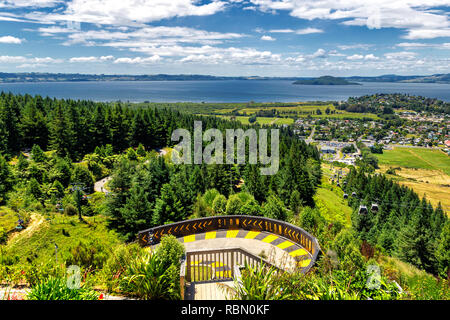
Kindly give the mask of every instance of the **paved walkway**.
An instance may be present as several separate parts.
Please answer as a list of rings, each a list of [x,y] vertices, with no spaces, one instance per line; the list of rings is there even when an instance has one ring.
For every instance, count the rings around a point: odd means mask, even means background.
[[[231,248],[236,247],[240,247],[257,256],[264,255],[266,260],[278,267],[287,270],[293,270],[298,267],[303,268],[308,267],[311,262],[311,254],[299,245],[283,237],[264,231],[250,231],[249,230],[221,230],[192,235],[179,238],[179,241],[183,243],[187,251]]]

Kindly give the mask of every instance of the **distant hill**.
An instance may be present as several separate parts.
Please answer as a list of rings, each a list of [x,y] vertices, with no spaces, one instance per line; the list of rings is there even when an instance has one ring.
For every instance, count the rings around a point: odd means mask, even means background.
[[[293,84],[298,85],[361,85],[358,83],[354,82],[350,82],[342,78],[340,78],[329,76],[322,76],[322,77],[311,79],[304,79],[295,81]]]
[[[385,75],[373,77],[364,77],[358,76],[346,77],[345,79],[350,81],[365,82],[401,82],[406,83],[404,82],[417,83],[450,83],[450,74],[434,74],[436,75],[424,76],[417,75],[409,76],[389,75]]]
[[[53,73],[4,73],[0,72],[0,83],[29,82],[73,82],[96,81],[206,81],[229,80],[246,80],[251,81],[260,80],[278,80],[295,81],[295,84],[335,85],[356,85],[356,82],[403,82],[426,83],[450,83],[450,74],[438,74],[425,76],[421,75],[412,76],[384,75],[372,77],[357,76],[345,77],[340,77],[324,76],[316,78],[310,77],[272,77],[250,76],[239,76],[233,77],[189,74],[171,75],[167,74],[145,75],[116,75],[94,74],[75,74]]]

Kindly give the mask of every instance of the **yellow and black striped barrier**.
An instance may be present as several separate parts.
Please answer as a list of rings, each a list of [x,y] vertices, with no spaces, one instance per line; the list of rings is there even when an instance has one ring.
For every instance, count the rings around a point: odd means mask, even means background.
[[[272,243],[275,239],[273,235],[283,237],[285,241],[275,244],[279,247],[284,250],[293,242],[302,248],[296,249],[299,256],[301,250],[306,250],[311,259],[309,264],[303,272],[307,272],[313,265],[320,251],[320,247],[316,238],[301,228],[285,222],[264,217],[250,216],[215,216],[183,221],[151,228],[146,230],[140,231],[138,235],[139,243],[143,246],[150,246],[159,243],[163,235],[172,235],[178,238],[183,238],[183,242],[190,242],[196,240],[196,235],[204,234],[205,239],[212,239],[217,236],[217,232],[225,230],[227,237],[237,237],[239,230],[247,231],[244,237],[248,239],[255,238],[260,233],[265,235],[260,240],[265,242]]]

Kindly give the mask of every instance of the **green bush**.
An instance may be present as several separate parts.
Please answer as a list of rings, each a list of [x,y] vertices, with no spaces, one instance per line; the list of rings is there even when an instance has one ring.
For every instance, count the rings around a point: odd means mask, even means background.
[[[288,294],[280,284],[275,269],[266,267],[262,264],[251,266],[246,263],[245,268],[242,272],[242,276],[241,281],[235,280],[234,289],[221,286],[230,293],[233,299],[242,300],[285,300],[290,298],[290,294]]]
[[[0,245],[5,244],[6,244],[8,237],[7,232],[4,228],[0,227]]]
[[[165,263],[158,254],[150,252],[146,252],[141,256],[139,256],[131,261],[125,271],[123,278],[121,278],[119,286],[120,290],[125,293],[145,300],[164,299],[180,299],[180,292],[176,282],[173,282],[173,275],[176,274],[176,266],[172,265],[168,268],[166,268]]]
[[[185,254],[184,246],[172,235],[164,235],[161,240],[160,245],[157,250],[157,253],[161,258],[165,266],[168,267],[173,264],[178,267],[180,266],[180,260]]]
[[[212,205],[212,208],[215,215],[224,215],[226,210],[227,202],[227,201],[226,197],[220,194],[218,194],[215,198]]]
[[[67,204],[64,209],[64,213],[69,216],[73,216],[78,214],[78,212],[76,208],[71,204]]]
[[[74,247],[70,251],[70,255],[66,262],[66,266],[75,265],[88,269],[92,270],[101,269],[108,258],[108,254],[107,250],[104,245],[97,240],[92,240],[87,243],[81,241]]]
[[[140,251],[138,255],[130,260],[126,264],[126,268],[122,276],[119,277],[119,288],[122,292],[145,300],[162,299],[180,299],[180,288],[179,284],[180,270],[180,261],[185,253],[183,245],[173,236],[166,235],[161,239],[161,243],[156,250],[149,252],[144,250]]]
[[[204,201],[208,204],[208,206],[212,207],[213,205],[214,200],[219,193],[220,192],[215,189],[208,189],[203,196]]]
[[[65,275],[66,269],[60,266],[56,266],[50,262],[37,264],[33,261],[31,264],[23,266],[20,272],[23,276],[28,284],[31,286],[37,285],[37,284],[46,280],[52,277],[57,278],[63,278]]]
[[[119,282],[125,271],[130,262],[140,256],[142,256],[145,251],[138,244],[134,243],[128,245],[122,244],[116,247],[110,255],[103,267],[102,272],[103,277],[103,281],[107,288],[108,292],[113,292],[119,290]]]
[[[49,277],[48,279],[41,281],[31,288],[31,290],[28,295],[28,299],[33,300],[98,300],[100,295],[96,292],[87,288],[73,289],[68,288],[65,278]]]

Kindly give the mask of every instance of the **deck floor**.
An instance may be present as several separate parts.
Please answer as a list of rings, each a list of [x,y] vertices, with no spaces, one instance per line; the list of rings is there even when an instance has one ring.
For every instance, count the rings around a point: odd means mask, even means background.
[[[186,289],[186,293],[185,300],[227,300],[230,298],[226,291],[221,288],[221,285],[225,285],[233,287],[234,281],[224,281],[222,282],[213,282],[195,283],[191,283]]]

